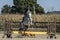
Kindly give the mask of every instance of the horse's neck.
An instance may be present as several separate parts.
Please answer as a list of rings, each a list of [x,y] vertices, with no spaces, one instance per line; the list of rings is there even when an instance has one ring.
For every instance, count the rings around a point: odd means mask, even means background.
[[[29,18],[29,14],[25,15],[24,14],[24,18]]]

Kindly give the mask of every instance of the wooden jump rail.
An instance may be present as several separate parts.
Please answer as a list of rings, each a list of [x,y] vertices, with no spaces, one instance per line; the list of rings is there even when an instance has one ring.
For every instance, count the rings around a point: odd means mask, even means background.
[[[49,24],[47,26],[48,27],[48,31],[47,31],[49,35],[52,31],[54,34],[56,34],[56,25],[60,25],[60,22],[33,22],[36,27],[36,24]],[[7,26],[10,26],[11,23],[21,23],[21,22],[8,22],[9,23],[9,25],[6,24]],[[55,29],[54,32],[53,31],[52,29],[55,26]],[[52,24],[55,24],[51,27]],[[10,29],[9,30],[10,31]],[[42,26],[43,26],[43,25]],[[51,29],[50,29],[51,28]],[[8,30],[7,30],[8,31]],[[49,31],[50,30],[50,31]]]

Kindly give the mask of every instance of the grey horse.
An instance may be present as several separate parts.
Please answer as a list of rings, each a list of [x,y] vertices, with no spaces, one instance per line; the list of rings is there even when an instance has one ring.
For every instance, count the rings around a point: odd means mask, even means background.
[[[20,30],[26,30],[28,28],[28,24],[29,26],[32,25],[32,15],[30,10],[28,10],[30,9],[26,10],[25,14],[24,14],[22,22],[20,26]]]

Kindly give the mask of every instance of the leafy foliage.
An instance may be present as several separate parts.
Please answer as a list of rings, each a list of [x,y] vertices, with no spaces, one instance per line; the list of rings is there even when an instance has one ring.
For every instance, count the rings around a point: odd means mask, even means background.
[[[12,11],[10,9],[12,8],[8,5],[4,5],[1,12],[4,13],[10,13]]]
[[[32,12],[33,14],[34,10],[33,6],[35,6],[35,10],[37,14],[44,14],[45,12],[44,13],[44,8],[38,4],[37,5],[37,0],[13,0],[13,4],[15,4],[11,7],[8,5],[4,5],[1,12],[5,14],[6,12],[6,14],[8,13],[12,13],[16,14],[14,13],[24,14],[26,9],[29,8]]]
[[[37,0],[13,0],[14,5],[16,8],[15,7],[16,12],[20,13],[24,13],[26,8],[29,8],[33,13],[34,10],[33,6],[34,4],[35,8],[36,13],[40,13],[38,14],[43,13],[44,13],[44,8],[42,8],[41,5],[40,7],[38,3],[37,5]]]

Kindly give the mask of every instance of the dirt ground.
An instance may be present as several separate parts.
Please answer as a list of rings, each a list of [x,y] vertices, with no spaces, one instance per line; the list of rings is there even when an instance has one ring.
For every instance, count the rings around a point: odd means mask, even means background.
[[[49,38],[47,39],[47,36],[48,35],[35,35],[35,37],[28,37],[26,36],[22,37],[19,35],[13,35],[13,38],[5,38],[7,37],[3,38],[2,39],[3,34],[0,34],[0,40],[55,40],[60,40],[60,35],[56,35],[57,39],[53,39],[55,38],[51,39]]]

